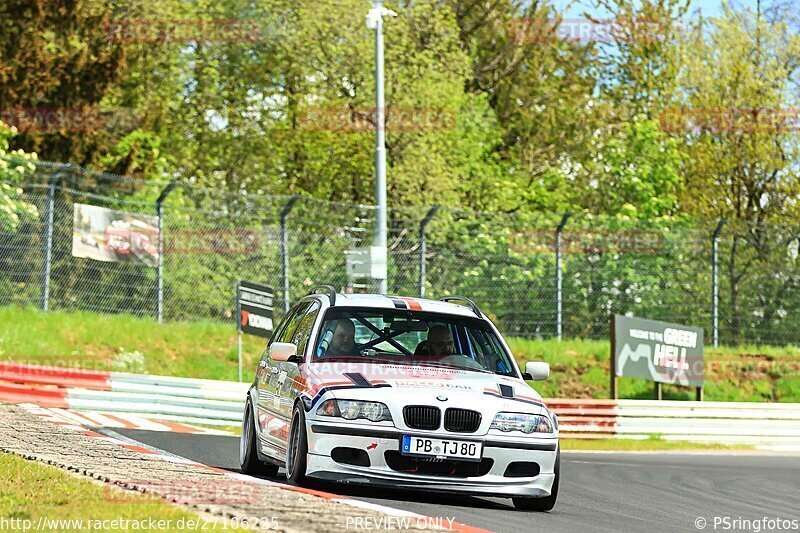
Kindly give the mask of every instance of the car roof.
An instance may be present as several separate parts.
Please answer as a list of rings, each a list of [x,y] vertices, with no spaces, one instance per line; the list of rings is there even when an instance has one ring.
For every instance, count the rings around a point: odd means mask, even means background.
[[[471,317],[483,317],[470,307],[456,303],[420,298],[373,294],[346,294],[336,293],[334,307],[364,307],[384,309],[405,309]],[[321,297],[325,301],[329,300],[325,293],[313,295]]]

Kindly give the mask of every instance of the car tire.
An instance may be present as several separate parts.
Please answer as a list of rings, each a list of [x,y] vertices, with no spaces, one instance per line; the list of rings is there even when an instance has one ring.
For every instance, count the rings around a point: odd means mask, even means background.
[[[307,464],[308,445],[305,414],[302,406],[298,403],[294,407],[289,439],[287,444],[286,465],[285,469],[287,481],[293,485],[299,485],[303,483],[305,479]]]
[[[257,440],[255,428],[255,419],[254,412],[250,398],[248,396],[245,409],[242,426],[242,431],[240,439],[240,460],[241,472],[248,475],[256,475],[273,477],[277,475],[279,466],[271,464],[266,464],[258,459],[257,444]]]
[[[558,449],[554,469],[555,476],[551,491],[551,495],[543,498],[517,497],[512,498],[515,509],[526,511],[535,511],[544,512],[551,511],[555,506],[558,494],[560,474],[560,448]]]

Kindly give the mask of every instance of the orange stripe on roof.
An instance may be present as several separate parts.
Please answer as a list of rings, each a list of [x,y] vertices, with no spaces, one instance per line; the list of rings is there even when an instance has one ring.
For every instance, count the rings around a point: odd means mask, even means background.
[[[416,300],[412,298],[408,297],[398,297],[401,299],[406,302],[411,310],[422,310],[421,304]]]

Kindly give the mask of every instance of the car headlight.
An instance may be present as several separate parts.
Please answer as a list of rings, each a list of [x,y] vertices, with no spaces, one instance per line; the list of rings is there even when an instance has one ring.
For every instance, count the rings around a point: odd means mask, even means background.
[[[540,433],[553,434],[553,426],[549,418],[545,415],[539,415],[518,413],[500,412],[495,417],[490,428],[504,432],[519,431],[527,434],[536,433]]]
[[[385,404],[379,402],[375,402],[351,400],[341,400],[329,399],[322,403],[316,411],[317,415],[343,418],[347,420],[366,419],[373,422],[388,421],[393,421],[388,408]]]

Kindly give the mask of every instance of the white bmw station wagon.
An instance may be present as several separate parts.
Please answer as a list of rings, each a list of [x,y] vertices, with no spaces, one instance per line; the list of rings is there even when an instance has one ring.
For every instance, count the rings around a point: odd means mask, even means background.
[[[529,362],[522,373],[494,325],[471,300],[457,296],[434,300],[366,294],[339,294],[328,285],[312,291],[296,303],[274,333],[259,363],[257,374],[246,399],[240,449],[242,472],[275,476],[282,466],[290,483],[301,484],[308,478],[355,484],[436,491],[457,492],[496,497],[510,497],[518,509],[546,511],[554,507],[558,493],[560,456],[557,419],[526,381],[547,379],[550,370],[546,362]]]

